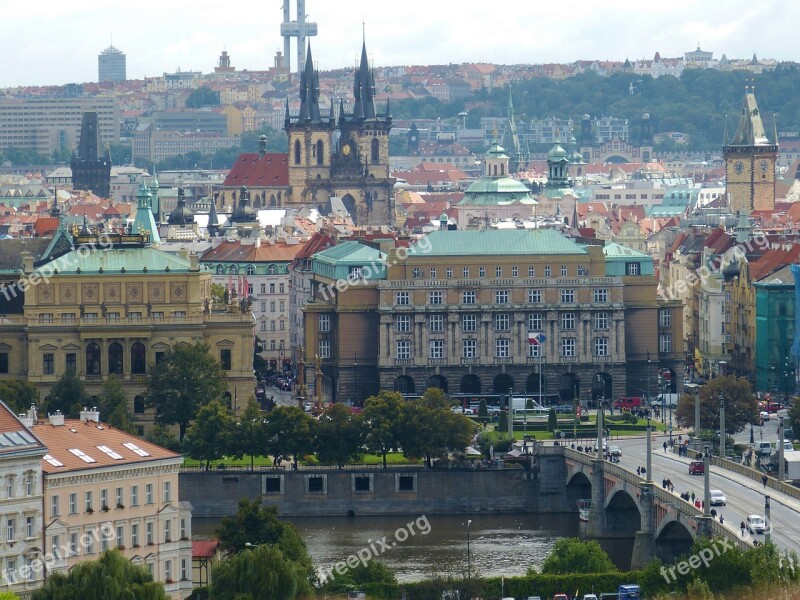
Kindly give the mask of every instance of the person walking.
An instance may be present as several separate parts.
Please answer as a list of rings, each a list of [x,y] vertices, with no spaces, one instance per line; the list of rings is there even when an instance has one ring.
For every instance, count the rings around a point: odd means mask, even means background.
[[[744,523],[744,521],[743,520],[740,524],[739,522],[739,529],[743,530],[742,531],[742,537],[744,537],[744,531],[746,526]]]
[[[719,521],[721,525],[724,524],[724,518],[722,514],[720,514],[719,517]]]
[[[764,487],[765,489],[768,481],[768,477],[765,473],[763,476],[762,474],[762,483]]]
[[[668,444],[666,443],[668,442],[664,441],[663,446],[664,451],[666,454]]]
[[[641,477],[641,467],[637,467],[637,476]]]

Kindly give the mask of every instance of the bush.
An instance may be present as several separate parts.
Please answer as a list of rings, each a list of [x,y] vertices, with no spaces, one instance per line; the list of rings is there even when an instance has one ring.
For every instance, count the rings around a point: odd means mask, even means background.
[[[555,409],[551,408],[548,414],[548,430],[552,432],[556,430],[558,426],[558,422],[557,415]]]
[[[493,447],[496,452],[506,452],[510,450],[512,445],[512,441],[511,437],[507,432],[495,431],[483,431],[478,437],[478,445],[484,456],[489,456],[490,447]]]

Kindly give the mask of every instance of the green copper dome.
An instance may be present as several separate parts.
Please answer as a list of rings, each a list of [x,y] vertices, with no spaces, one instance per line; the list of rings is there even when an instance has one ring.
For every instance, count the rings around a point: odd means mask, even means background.
[[[484,159],[508,159],[509,157],[506,152],[504,148],[495,140],[485,155]]]
[[[506,177],[500,178],[483,178],[472,183],[467,189],[463,199],[457,204],[461,206],[470,205],[496,205],[519,204],[537,204],[531,192],[524,184],[517,180]]]
[[[563,147],[557,144],[547,153],[548,161],[551,162],[558,162],[567,160],[567,152]]]

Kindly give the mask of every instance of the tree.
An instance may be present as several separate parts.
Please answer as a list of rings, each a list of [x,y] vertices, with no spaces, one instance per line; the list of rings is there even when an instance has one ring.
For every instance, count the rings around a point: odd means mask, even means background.
[[[454,413],[449,409],[450,404],[445,395],[444,406],[438,394],[433,394],[426,403],[425,396],[418,402],[407,402],[404,406],[403,415],[397,435],[405,457],[415,459],[424,458],[430,468],[433,456],[444,456],[449,451],[460,451],[470,444],[475,430],[475,424],[468,418],[463,415]]]
[[[145,439],[150,442],[162,447],[179,453],[182,449],[182,445],[180,441],[176,439],[174,433],[165,425],[157,422],[150,431],[145,435]]]
[[[483,397],[480,401],[478,411],[478,416],[482,418],[488,418],[488,411],[486,401]]]
[[[232,439],[235,426],[235,422],[228,409],[220,400],[212,400],[198,409],[195,419],[189,427],[184,444],[184,451],[194,458],[205,461],[207,469],[211,460],[219,459],[226,455],[232,443]]]
[[[351,591],[363,589],[369,584],[393,585],[397,582],[394,572],[382,562],[376,559],[372,559],[365,563],[359,563],[354,568],[349,568],[342,574],[332,571],[323,583],[322,590],[327,593],[342,594]]]
[[[167,424],[177,424],[179,428],[179,438],[182,442],[189,424],[193,420],[198,409],[212,400],[221,398],[227,387],[225,374],[218,361],[209,354],[209,346],[201,342],[192,345],[180,344],[173,346],[157,364],[150,366],[146,393],[147,405],[155,407],[157,422]]]
[[[20,414],[25,412],[33,405],[37,405],[39,400],[39,393],[36,387],[28,381],[12,379],[0,381],[0,397],[15,414]]]
[[[727,433],[734,434],[743,430],[745,426],[755,421],[758,415],[757,400],[753,394],[750,385],[746,380],[732,376],[725,376],[712,379],[701,388],[700,395],[700,421],[701,429],[717,430],[719,426],[720,398],[724,398],[725,404],[725,428]],[[683,394],[679,400],[674,415],[681,426],[693,426],[695,415],[695,399],[693,394]]]
[[[386,454],[391,451],[400,447],[397,432],[403,413],[403,408],[406,402],[400,393],[396,392],[381,391],[378,395],[368,398],[365,402],[364,410],[361,415],[361,422],[364,434],[364,445],[368,451],[382,456],[384,468],[387,468]]]
[[[72,418],[77,418],[81,410],[89,405],[90,399],[81,381],[76,374],[74,370],[68,369],[55,384],[45,398],[45,403],[46,411],[54,414],[56,410],[60,410],[65,417]]]
[[[363,435],[361,425],[347,405],[336,403],[329,407],[319,416],[318,423],[315,429],[315,445],[318,459],[322,462],[333,462],[341,469],[347,461],[358,455],[362,448]]]
[[[304,453],[311,453],[314,440],[313,428],[318,423],[297,406],[279,406],[270,412],[267,420],[265,433],[266,447],[274,457],[293,455],[295,469],[300,455]]]
[[[210,88],[206,86],[199,86],[192,91],[188,97],[185,104],[186,108],[200,108],[206,106],[216,106],[220,104],[220,93],[214,91]]]
[[[224,517],[216,531],[217,536],[224,551],[232,553],[243,552],[249,545],[276,545],[283,553],[284,557],[300,564],[309,576],[313,573],[312,561],[303,541],[292,524],[279,519],[276,506],[263,506],[262,497],[252,500],[245,498],[240,499],[236,514],[232,517]]]
[[[111,375],[103,384],[103,390],[98,400],[98,408],[102,420],[112,426],[128,433],[134,433],[135,429],[129,407],[129,402],[126,394],[122,386],[115,376]]]
[[[213,303],[221,306],[225,304],[225,286],[221,284],[211,283],[211,298]]]
[[[554,408],[551,408],[548,413],[548,431],[553,432],[558,428],[558,424],[557,415]]]
[[[92,561],[83,561],[76,565],[66,574],[55,572],[48,576],[43,587],[33,592],[32,600],[168,600],[162,584],[155,581],[145,567],[135,565],[123,556],[116,548],[102,554],[99,559]]]
[[[585,541],[575,538],[563,538],[557,540],[550,555],[546,558],[542,566],[542,574],[567,574],[584,573],[597,574],[618,571],[611,560],[596,540]]]
[[[432,387],[427,389],[426,389],[419,401],[420,404],[431,408],[440,409],[450,409],[453,404],[453,402],[441,388]]]
[[[216,565],[212,571],[212,582],[209,597],[221,600],[291,600],[297,597],[313,596],[313,590],[306,572],[301,565],[287,558],[277,546],[262,545],[242,552]]]
[[[238,422],[234,427],[230,447],[230,453],[238,459],[249,454],[251,462],[251,470],[254,470],[254,456],[261,453],[264,447],[265,425],[260,406],[255,397],[251,396]]]

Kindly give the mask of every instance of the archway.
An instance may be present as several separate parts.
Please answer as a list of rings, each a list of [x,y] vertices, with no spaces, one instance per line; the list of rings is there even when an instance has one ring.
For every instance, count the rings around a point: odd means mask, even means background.
[[[620,489],[615,492],[606,505],[606,530],[612,533],[613,537],[633,538],[636,532],[641,529],[641,515],[635,500],[627,490]]]
[[[574,474],[566,486],[567,500],[566,510],[577,511],[579,499],[591,499],[591,491],[592,487],[589,479],[585,473],[579,471]]]
[[[592,399],[592,406],[597,406],[601,401],[605,400],[606,404],[609,405],[613,402],[613,377],[609,374],[605,372],[598,372],[592,378],[591,389]]]
[[[666,563],[672,562],[680,556],[689,554],[692,548],[693,540],[691,532],[683,522],[677,520],[673,520],[665,524],[656,537],[656,556]]]
[[[528,394],[532,394],[539,395],[541,390],[540,385],[540,375],[537,373],[532,373],[527,377],[526,382],[526,391]]]
[[[403,375],[405,376],[399,376],[395,379],[394,386],[394,390],[402,394],[413,394],[415,390],[414,380],[409,376]]]
[[[447,379],[440,375],[434,375],[429,377],[427,381],[426,388],[438,388],[447,394],[448,388]]]
[[[508,394],[510,390],[514,387],[514,381],[512,376],[506,373],[500,373],[494,378],[493,385],[493,392],[496,394]]]
[[[570,372],[560,375],[559,390],[560,401],[563,403],[572,404],[576,398],[580,398],[580,382],[579,377],[575,374]]]
[[[460,383],[460,392],[467,394],[481,394],[481,380],[476,374],[468,374],[463,376]]]

